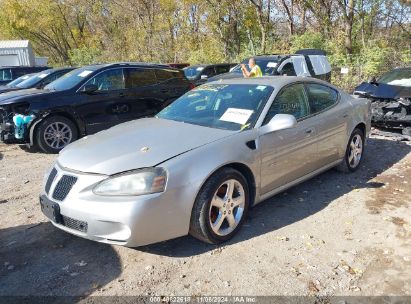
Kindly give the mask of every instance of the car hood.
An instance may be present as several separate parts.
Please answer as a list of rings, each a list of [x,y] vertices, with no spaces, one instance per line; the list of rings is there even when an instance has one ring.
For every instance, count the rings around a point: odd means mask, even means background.
[[[411,97],[411,87],[399,86],[391,85],[380,83],[373,83],[363,82],[358,86],[354,89],[354,93],[357,94],[364,95],[377,98],[388,99],[397,99],[403,97]]]
[[[2,94],[8,92],[15,91],[19,90],[19,88],[11,87],[4,86],[0,86],[0,94]]]
[[[12,103],[22,97],[30,95],[35,95],[49,93],[51,92],[47,90],[38,89],[32,88],[34,89],[29,89],[17,90],[4,93],[0,95],[0,105],[3,105]]]
[[[238,132],[223,130],[199,126],[186,123],[154,118],[145,118],[121,124],[106,130],[79,140],[71,144],[61,151],[57,161],[62,167],[81,172],[109,175],[140,168],[155,166],[171,158]]]

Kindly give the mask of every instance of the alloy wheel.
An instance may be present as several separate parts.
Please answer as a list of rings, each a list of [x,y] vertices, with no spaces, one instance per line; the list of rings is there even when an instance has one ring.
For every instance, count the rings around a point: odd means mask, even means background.
[[[349,148],[348,159],[349,166],[352,168],[356,168],[359,164],[361,160],[363,149],[363,145],[362,138],[359,134],[355,134],[352,138]]]
[[[43,138],[46,144],[50,147],[54,149],[61,149],[71,142],[73,135],[71,128],[66,124],[62,122],[53,122],[47,126],[43,134]]]
[[[209,216],[210,225],[214,233],[220,236],[224,236],[230,234],[238,225],[243,217],[245,206],[245,192],[243,187],[240,182],[234,179],[230,179],[221,184],[215,193],[210,203]]]

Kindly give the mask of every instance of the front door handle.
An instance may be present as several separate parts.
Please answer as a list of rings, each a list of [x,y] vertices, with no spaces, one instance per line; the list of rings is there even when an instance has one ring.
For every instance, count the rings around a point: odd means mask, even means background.
[[[123,98],[124,96],[125,98],[125,93],[119,93],[119,97]]]
[[[313,133],[313,129],[307,129],[304,131],[308,134],[309,134]]]

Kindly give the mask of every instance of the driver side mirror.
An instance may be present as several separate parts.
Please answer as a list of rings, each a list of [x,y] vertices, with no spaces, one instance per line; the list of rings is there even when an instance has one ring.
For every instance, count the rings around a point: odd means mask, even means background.
[[[87,84],[83,87],[82,92],[83,92],[87,94],[90,94],[98,90],[98,86],[94,84]]]
[[[260,128],[262,134],[266,134],[281,130],[283,130],[293,128],[297,126],[297,122],[296,118],[292,115],[288,114],[276,114],[269,122],[269,123],[265,125]]]

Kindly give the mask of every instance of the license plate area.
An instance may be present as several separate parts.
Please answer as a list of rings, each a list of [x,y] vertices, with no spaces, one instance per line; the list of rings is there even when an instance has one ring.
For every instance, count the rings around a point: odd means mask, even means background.
[[[41,195],[40,200],[41,209],[44,215],[52,221],[56,223],[63,223],[63,219],[61,214],[60,212],[60,208],[59,204],[54,202],[50,200],[46,197]]]

